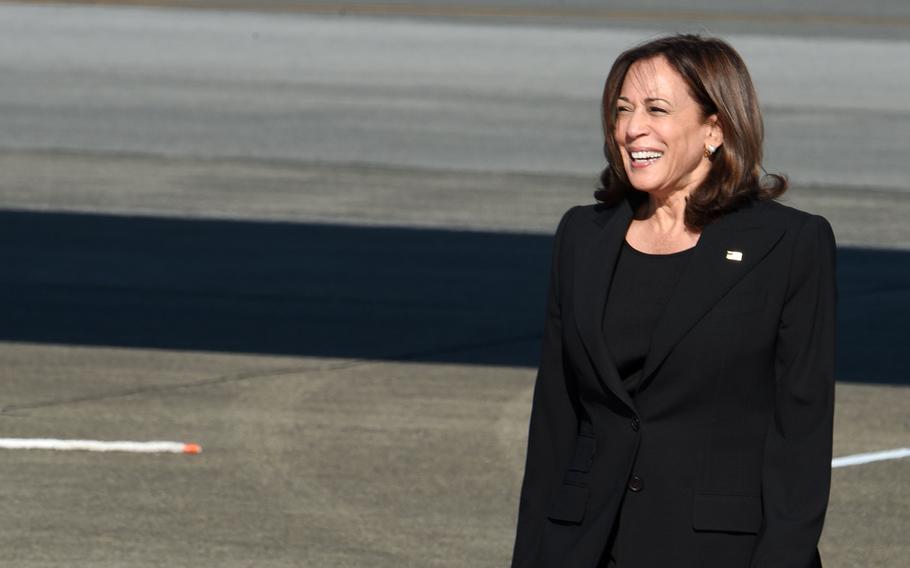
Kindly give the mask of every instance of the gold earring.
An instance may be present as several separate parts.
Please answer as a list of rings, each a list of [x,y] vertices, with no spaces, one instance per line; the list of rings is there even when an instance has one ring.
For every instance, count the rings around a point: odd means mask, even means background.
[[[716,147],[711,145],[707,145],[704,151],[704,157],[710,159],[715,152],[717,148]]]

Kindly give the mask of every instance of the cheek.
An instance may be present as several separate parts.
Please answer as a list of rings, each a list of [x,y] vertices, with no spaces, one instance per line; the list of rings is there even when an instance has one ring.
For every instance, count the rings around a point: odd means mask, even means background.
[[[687,132],[683,139],[685,150],[690,158],[694,159],[703,157],[703,153],[705,149],[705,141],[707,137],[707,133],[701,128],[694,128],[689,132]]]
[[[688,164],[696,168],[702,161],[704,156],[704,145],[696,141],[691,141],[686,150],[686,159]]]
[[[622,162],[627,165],[628,157],[622,146],[623,137],[618,133],[619,129],[618,128],[614,130],[613,138],[615,145],[615,147],[619,154]]]
[[[675,140],[673,161],[678,168],[688,170],[699,163],[703,156],[704,147],[699,144],[697,140],[690,136],[680,136]]]

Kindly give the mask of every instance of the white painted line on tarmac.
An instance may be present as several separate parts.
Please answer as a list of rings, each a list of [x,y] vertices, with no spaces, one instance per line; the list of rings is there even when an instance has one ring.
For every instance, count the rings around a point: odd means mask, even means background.
[[[127,452],[134,453],[168,453],[199,454],[203,450],[199,444],[167,441],[149,441],[145,442],[127,441],[71,440],[40,438],[0,438],[0,449],[52,450],[61,451]],[[878,461],[892,460],[910,457],[910,447],[890,450],[858,454],[836,458],[832,460],[832,468],[837,468],[870,463]]]
[[[127,441],[71,440],[40,438],[0,438],[0,449],[54,450],[61,451],[123,452],[138,453],[169,453],[198,454],[203,450],[198,444],[167,441],[149,441],[145,442]]]
[[[910,457],[910,448],[899,448],[897,449],[875,452],[857,454],[836,458],[832,460],[832,468],[844,467],[869,463],[879,461],[901,459],[901,458]]]

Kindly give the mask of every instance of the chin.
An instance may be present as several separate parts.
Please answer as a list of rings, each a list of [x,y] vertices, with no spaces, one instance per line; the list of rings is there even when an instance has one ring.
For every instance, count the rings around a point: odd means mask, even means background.
[[[632,188],[645,193],[652,193],[660,190],[664,188],[664,184],[651,180],[635,179],[627,173],[627,177]]]

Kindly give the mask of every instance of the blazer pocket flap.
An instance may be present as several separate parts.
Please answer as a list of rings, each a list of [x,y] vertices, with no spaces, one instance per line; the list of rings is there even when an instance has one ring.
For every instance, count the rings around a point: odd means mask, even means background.
[[[562,484],[556,492],[551,503],[550,510],[548,518],[552,520],[573,523],[581,523],[584,517],[589,492],[588,488],[571,485]]]
[[[759,531],[762,521],[762,511],[761,498],[757,496],[710,494],[695,494],[693,508],[693,526],[694,530],[749,533],[755,534]]]

